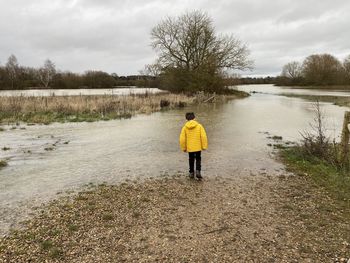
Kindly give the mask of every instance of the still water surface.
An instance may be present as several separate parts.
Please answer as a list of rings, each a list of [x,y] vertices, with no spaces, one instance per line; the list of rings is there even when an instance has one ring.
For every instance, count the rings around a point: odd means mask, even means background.
[[[325,96],[336,96],[349,97],[350,95],[350,91],[348,90],[323,89],[322,90],[312,89],[297,88],[285,87],[281,87],[267,84],[265,85],[254,85],[238,86],[238,89],[242,89],[248,92],[256,92],[266,94],[287,95],[291,94],[298,95],[304,95]]]
[[[0,234],[6,232],[10,226],[17,222],[28,212],[30,207],[54,198],[58,192],[76,189],[88,183],[116,183],[126,179],[143,178],[168,174],[186,173],[187,168],[187,155],[179,150],[178,141],[179,133],[184,122],[184,114],[188,111],[195,111],[198,120],[206,127],[209,140],[209,150],[203,153],[203,176],[248,176],[258,173],[265,173],[276,175],[284,173],[283,166],[272,157],[272,149],[266,144],[275,143],[266,137],[270,135],[281,135],[284,140],[295,141],[300,140],[300,132],[306,128],[314,117],[313,106],[309,101],[277,95],[271,92],[267,93],[257,93],[245,99],[233,100],[224,104],[212,104],[200,105],[178,110],[155,113],[151,115],[140,115],[130,119],[87,123],[73,123],[27,126],[23,129],[10,130],[8,126],[5,131],[0,133],[0,147],[10,147],[10,151],[0,151],[0,159],[8,158],[9,166],[0,171]],[[329,135],[338,137],[344,112],[349,109],[322,102],[322,108],[326,115],[326,121]],[[252,85],[238,87],[244,90],[255,89],[276,89],[270,85]],[[54,151],[45,151],[46,147],[53,147]]]

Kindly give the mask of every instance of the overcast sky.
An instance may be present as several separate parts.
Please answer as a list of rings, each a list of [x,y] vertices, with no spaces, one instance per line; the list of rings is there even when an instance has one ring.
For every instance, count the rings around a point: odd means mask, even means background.
[[[293,60],[301,61],[308,55],[318,53],[331,53],[341,60],[350,54],[350,0],[344,0],[203,0],[193,1],[186,0],[68,0],[0,0],[0,64],[4,65],[11,54],[15,55],[21,65],[39,67],[47,57],[53,61],[58,69],[80,72],[90,69],[125,75],[137,74],[145,65],[153,62],[157,56],[150,46],[150,31],[163,17],[180,15],[187,11],[200,10],[207,12],[212,18],[218,33],[232,34],[246,43],[251,51],[251,58],[255,63],[255,68],[250,72],[242,72],[243,76],[250,75],[255,76],[278,75],[283,65]]]

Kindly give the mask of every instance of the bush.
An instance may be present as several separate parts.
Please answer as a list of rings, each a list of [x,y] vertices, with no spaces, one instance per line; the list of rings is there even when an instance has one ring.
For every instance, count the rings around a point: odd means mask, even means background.
[[[170,105],[170,101],[166,100],[162,100],[164,99],[160,100],[160,107],[163,108],[168,107]]]
[[[324,125],[324,114],[321,109],[318,101],[316,101],[314,105],[315,115],[314,122],[310,124],[311,131],[305,131],[301,134],[303,138],[302,143],[300,150],[307,156],[312,156],[324,161],[338,169],[350,170],[349,161],[345,161],[340,159],[340,146],[334,141],[336,140],[331,141],[331,139],[325,135],[326,129]]]
[[[0,160],[0,168],[5,167],[9,164],[4,160]]]

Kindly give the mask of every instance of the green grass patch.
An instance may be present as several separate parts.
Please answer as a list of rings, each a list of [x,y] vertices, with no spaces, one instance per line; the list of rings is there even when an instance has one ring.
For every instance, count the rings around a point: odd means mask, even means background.
[[[287,147],[285,145],[281,144],[274,144],[273,147],[275,149],[284,149]]]
[[[35,241],[36,237],[37,236],[33,233],[28,232],[30,233],[25,234],[24,238],[30,241]]]
[[[44,250],[46,250],[46,251],[51,249],[53,246],[53,245],[52,241],[48,240],[45,240],[40,243],[40,247]]]
[[[87,201],[88,199],[88,197],[84,195],[80,194],[75,198],[75,199],[79,201]]]
[[[139,218],[141,215],[141,213],[137,212],[133,212],[132,215],[133,218]]]
[[[45,240],[40,243],[40,246],[43,251],[47,251],[50,258],[57,259],[62,257],[63,255],[63,254],[62,250],[55,246],[54,246],[53,242],[49,240]]]
[[[57,229],[53,229],[49,231],[48,232],[51,237],[53,237],[57,236],[61,234],[61,231]]]
[[[349,171],[335,167],[325,161],[313,156],[311,156],[303,152],[301,148],[297,146],[291,147],[285,149],[281,149],[281,156],[283,161],[287,166],[289,170],[296,174],[309,176],[316,184],[322,187],[328,191],[336,200],[340,202],[347,207],[350,208],[350,175]]]
[[[219,91],[216,91],[217,94],[228,95],[232,95],[243,98],[245,97],[249,97],[250,95],[249,93],[242,91],[234,89],[228,88],[224,88]]]
[[[78,230],[78,226],[73,224],[69,224],[67,227],[70,232],[74,232]]]
[[[107,221],[112,220],[113,219],[113,215],[111,214],[103,214],[102,216],[102,220]]]
[[[143,197],[139,200],[142,202],[150,202],[151,200],[147,197]]]
[[[63,254],[62,250],[56,247],[54,247],[50,250],[49,255],[50,257],[54,259],[57,259],[62,257],[63,255]]]

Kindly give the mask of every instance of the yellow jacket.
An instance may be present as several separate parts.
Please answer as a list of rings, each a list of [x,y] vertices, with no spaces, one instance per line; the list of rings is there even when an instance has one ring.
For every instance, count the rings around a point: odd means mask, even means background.
[[[205,130],[201,124],[194,120],[189,120],[191,121],[187,121],[183,128],[182,128],[180,136],[180,144],[181,150],[188,152],[194,152],[201,151],[207,149],[208,145],[207,135],[206,134]]]

